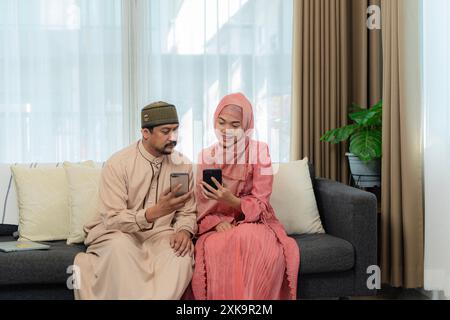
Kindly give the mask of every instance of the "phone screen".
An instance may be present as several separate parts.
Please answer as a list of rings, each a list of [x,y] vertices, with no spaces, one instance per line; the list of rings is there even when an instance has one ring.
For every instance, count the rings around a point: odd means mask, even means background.
[[[213,176],[219,183],[220,184],[222,184],[222,173],[221,169],[207,169],[203,171],[203,181],[205,182],[217,190],[218,188],[212,179]]]
[[[187,173],[172,173],[170,177],[170,185],[171,191],[175,189],[177,185],[181,184],[182,185],[175,195],[177,197],[181,196],[189,192],[189,174]]]

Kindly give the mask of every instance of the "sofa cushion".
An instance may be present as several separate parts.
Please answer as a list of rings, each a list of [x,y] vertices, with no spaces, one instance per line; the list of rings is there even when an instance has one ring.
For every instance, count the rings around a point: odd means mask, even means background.
[[[12,166],[11,167],[16,188],[19,210],[19,230],[20,240],[41,241],[52,241],[67,240],[69,233],[69,220],[70,214],[68,185],[65,170],[61,167],[47,167],[29,168],[22,165]],[[91,161],[86,161],[78,165],[91,167],[95,167],[95,162]]]
[[[102,168],[95,168],[79,165],[75,165],[64,161],[64,167],[66,174],[69,192],[70,222],[69,234],[67,240],[67,244],[74,244],[83,243],[85,239],[84,225],[93,220],[97,214],[98,191],[99,187]]]
[[[86,251],[84,245],[66,245],[66,241],[58,241],[56,242],[40,242],[51,246],[50,250],[38,251],[31,251],[4,253],[0,251],[0,285],[23,284],[64,284],[70,275],[66,273],[69,266],[73,265],[74,257],[80,252]],[[13,237],[5,237],[0,237],[0,242],[5,241],[15,241]]]
[[[16,188],[15,184],[10,167],[13,165],[18,165],[17,163],[13,164],[0,163],[0,225],[4,224],[15,225],[19,225],[19,212]],[[28,168],[51,168],[60,167],[63,163],[30,163],[28,164],[18,164],[21,166]],[[94,165],[99,168],[103,167],[105,163],[103,162],[99,162]]]
[[[18,231],[18,226],[16,225],[12,225],[0,224],[0,237],[3,236],[13,236],[14,233]]]
[[[338,272],[352,269],[354,265],[354,248],[348,241],[325,234],[306,234],[302,235],[295,235],[291,236],[296,240],[300,250],[300,274],[313,274],[329,272]]]
[[[50,250],[40,251],[31,251],[7,253],[0,253],[0,285],[43,284],[64,284],[70,275],[66,273],[69,266],[73,264],[74,259],[77,254],[85,251],[85,245],[67,245],[64,240],[56,242],[42,242],[51,246]],[[301,257],[300,266],[300,274],[313,274],[329,272],[338,272],[352,269],[354,265],[354,250],[352,245],[347,241],[325,234],[291,235],[297,242],[300,248]],[[14,241],[13,237],[2,236],[0,241]]]
[[[274,172],[273,187],[270,202],[275,211],[277,217],[283,225],[288,234],[320,234],[325,233],[321,221],[315,197],[312,180],[310,176],[310,169],[307,158],[302,160],[286,163],[282,163],[274,165]]]

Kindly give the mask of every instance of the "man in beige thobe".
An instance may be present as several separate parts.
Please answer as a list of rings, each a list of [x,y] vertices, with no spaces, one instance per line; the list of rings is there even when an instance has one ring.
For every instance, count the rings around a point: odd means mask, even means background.
[[[177,142],[178,119],[175,106],[163,102],[159,102],[142,109],[142,140],[113,155],[107,162],[103,170],[99,190],[99,208],[97,218],[85,226],[87,252],[76,255],[74,264],[79,270],[75,292],[75,299],[180,299],[191,280],[194,266],[192,236],[197,232],[195,199],[192,194],[194,184],[191,164],[187,158],[173,150]],[[179,197],[174,197],[177,189],[170,191],[170,173],[189,173],[189,193]]]

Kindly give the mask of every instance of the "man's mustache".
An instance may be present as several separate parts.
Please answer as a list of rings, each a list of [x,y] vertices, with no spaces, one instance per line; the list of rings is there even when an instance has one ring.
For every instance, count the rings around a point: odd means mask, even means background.
[[[167,147],[171,146],[176,147],[177,143],[175,140],[174,142],[172,142],[166,145],[165,147]]]

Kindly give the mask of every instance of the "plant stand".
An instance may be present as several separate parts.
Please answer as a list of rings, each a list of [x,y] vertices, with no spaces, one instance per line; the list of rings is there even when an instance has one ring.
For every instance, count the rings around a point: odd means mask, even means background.
[[[350,173],[349,176],[349,185],[356,188],[364,190],[368,189],[377,188],[381,188],[377,186],[369,187],[363,186],[361,182],[366,180],[366,178],[375,178],[379,179],[382,177],[379,175],[374,175],[358,174],[354,174]]]
[[[351,153],[345,153],[349,164],[350,174],[349,185],[353,186],[357,188],[362,189],[373,187],[381,187],[381,159],[376,159],[371,161],[367,163],[362,162],[358,157]]]

